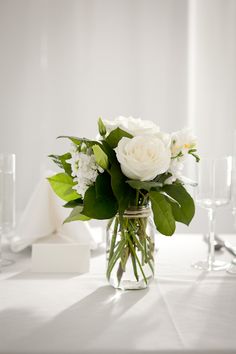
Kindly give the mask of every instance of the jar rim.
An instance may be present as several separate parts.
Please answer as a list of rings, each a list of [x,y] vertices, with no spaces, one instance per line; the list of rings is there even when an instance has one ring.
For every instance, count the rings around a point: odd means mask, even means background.
[[[139,206],[131,206],[127,209],[124,212],[123,216],[126,217],[134,217],[132,218],[141,217],[147,217],[151,215],[151,209],[149,204],[145,205]]]
[[[141,210],[146,209],[150,207],[149,204],[144,204],[146,205],[141,205],[137,206],[135,205],[131,205],[125,210]]]

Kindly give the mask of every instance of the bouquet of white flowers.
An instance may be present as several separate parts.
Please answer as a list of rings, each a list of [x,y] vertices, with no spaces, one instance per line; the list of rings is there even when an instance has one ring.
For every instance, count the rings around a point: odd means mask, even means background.
[[[65,222],[94,219],[110,219],[109,226],[113,225],[107,255],[108,264],[107,269],[107,276],[108,280],[115,277],[112,281],[113,286],[126,288],[130,286],[121,285],[121,281],[124,281],[129,258],[132,266],[134,281],[141,287],[145,287],[150,277],[145,274],[145,267],[154,272],[153,261],[154,241],[147,232],[146,228],[148,224],[147,219],[151,208],[156,229],[161,233],[168,236],[174,234],[176,221],[189,225],[194,215],[195,209],[193,200],[184,187],[181,177],[183,166],[187,155],[193,155],[198,163],[199,158],[196,154],[196,139],[187,129],[169,135],[160,131],[159,127],[150,121],[132,118],[119,117],[113,121],[98,119],[99,136],[97,140],[67,136],[72,142],[71,150],[62,156],[50,155],[54,162],[65,171],[48,178],[55,193],[66,202],[65,207],[73,209]]]

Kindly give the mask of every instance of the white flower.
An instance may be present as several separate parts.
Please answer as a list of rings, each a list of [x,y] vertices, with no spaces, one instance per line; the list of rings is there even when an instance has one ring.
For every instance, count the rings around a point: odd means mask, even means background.
[[[154,135],[160,132],[160,128],[155,124],[151,121],[147,120],[143,120],[139,118],[127,117],[126,117],[121,116],[116,118],[112,121],[107,120],[103,120],[103,122],[105,126],[108,133],[109,133],[119,127],[121,129],[129,133],[134,136],[141,135]]]
[[[155,136],[162,140],[163,142],[166,146],[167,147],[170,149],[171,143],[171,135],[167,133],[161,132],[159,132],[153,135]]]
[[[171,155],[169,147],[166,146],[162,140],[157,137],[153,136],[137,136],[131,139],[124,137],[120,140],[116,149],[115,149],[118,161],[120,162],[121,168],[124,175],[131,179],[134,179],[142,181],[148,181],[154,179],[158,175],[162,173],[166,172],[169,167]]]
[[[187,128],[184,129],[171,134],[171,151],[172,157],[182,156],[187,154],[190,150],[195,148],[196,146],[196,138],[193,134],[191,130]]]
[[[172,159],[169,167],[168,172],[172,174],[169,178],[165,180],[165,184],[171,184],[177,180],[175,179],[181,179],[182,175],[182,172],[184,167],[183,160],[184,160],[183,157],[181,158]]]
[[[73,188],[84,198],[85,193],[90,186],[95,182],[99,172],[102,174],[103,170],[96,162],[94,154],[92,154],[87,149],[87,152],[80,152],[77,150],[77,146],[73,145],[71,152],[71,159],[66,161],[71,164],[73,180],[77,184]]]
[[[169,184],[173,183],[177,179],[181,179],[185,160],[188,153],[191,149],[195,149],[196,147],[196,139],[191,130],[187,128],[184,129],[171,134],[171,155],[172,157],[170,166],[168,170],[168,171],[172,176],[168,178],[165,182],[165,184]]]

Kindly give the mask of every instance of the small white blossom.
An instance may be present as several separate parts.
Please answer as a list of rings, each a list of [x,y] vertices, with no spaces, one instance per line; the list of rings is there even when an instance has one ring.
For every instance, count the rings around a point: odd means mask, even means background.
[[[184,158],[183,157],[181,158],[172,159],[170,165],[168,172],[172,174],[169,178],[165,180],[165,184],[171,184],[177,180],[175,179],[181,179],[182,173],[184,166]]]
[[[169,177],[165,182],[165,184],[172,184],[177,179],[181,179],[184,166],[184,163],[186,159],[186,157],[190,150],[195,149],[196,147],[196,139],[191,130],[187,128],[184,129],[171,134],[171,157],[172,157],[170,165],[168,171],[172,176]]]
[[[77,146],[73,144],[71,151],[71,159],[67,162],[71,164],[73,181],[77,183],[73,188],[84,198],[85,193],[90,186],[95,182],[100,171],[101,174],[104,170],[96,163],[95,156],[88,149],[86,152],[82,152],[78,151]]]
[[[193,134],[191,130],[191,129],[186,128],[184,129],[171,134],[171,151],[172,157],[180,157],[187,154],[190,150],[195,148],[196,146],[196,138]]]

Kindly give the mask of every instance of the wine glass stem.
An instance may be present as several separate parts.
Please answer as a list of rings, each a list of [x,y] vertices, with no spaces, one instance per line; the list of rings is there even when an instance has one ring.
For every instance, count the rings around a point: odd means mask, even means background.
[[[2,230],[0,226],[0,273],[2,270]]]
[[[215,238],[215,208],[214,210],[213,208],[208,210],[209,229],[209,241],[208,260],[208,264],[209,270],[212,270],[215,259],[215,250],[214,246]]]

